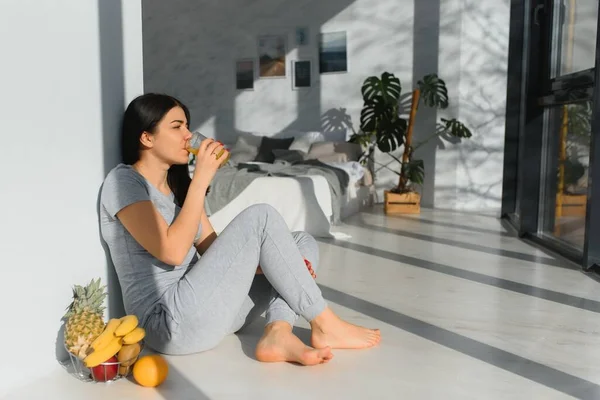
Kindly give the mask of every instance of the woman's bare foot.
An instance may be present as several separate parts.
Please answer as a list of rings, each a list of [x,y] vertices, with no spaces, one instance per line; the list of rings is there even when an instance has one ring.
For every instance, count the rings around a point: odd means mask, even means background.
[[[326,347],[319,349],[314,349],[305,345],[298,337],[293,334],[291,326],[285,322],[274,322],[266,327],[263,335],[257,345],[256,352],[256,359],[263,362],[293,362],[305,365],[315,365],[325,363],[332,359],[333,355],[330,348]]]
[[[344,321],[337,316],[331,309],[327,308],[311,322],[312,331],[311,338],[311,343],[314,348],[324,348],[329,347],[332,349],[359,349],[368,348],[377,345],[381,339],[381,335],[379,329],[370,329],[354,325]]]

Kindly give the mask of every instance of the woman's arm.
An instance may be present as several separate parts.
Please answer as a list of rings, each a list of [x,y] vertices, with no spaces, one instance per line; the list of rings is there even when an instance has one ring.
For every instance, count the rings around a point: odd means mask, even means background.
[[[126,207],[117,213],[118,218],[135,240],[151,254],[168,265],[180,265],[184,260],[193,242],[204,211],[204,199],[207,185],[203,187],[198,184],[191,184],[185,202],[179,214],[170,227],[162,216],[150,201],[137,202]]]
[[[200,255],[203,255],[209,247],[214,241],[217,237],[217,236],[204,208],[203,208],[200,221],[202,228],[201,235],[199,239],[195,244],[196,249]]]
[[[182,264],[192,245],[200,224],[205,213],[204,206],[206,191],[216,172],[221,161],[214,156],[223,146],[210,138],[201,143],[197,157],[197,165],[184,202],[178,215],[170,226],[150,201],[140,201],[125,207],[116,214],[123,225],[139,244],[155,257],[167,264],[175,266]]]

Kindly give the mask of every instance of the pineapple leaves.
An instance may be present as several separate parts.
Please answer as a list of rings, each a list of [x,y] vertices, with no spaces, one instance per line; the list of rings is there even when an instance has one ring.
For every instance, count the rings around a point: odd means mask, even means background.
[[[73,287],[73,298],[71,303],[67,308],[67,312],[64,317],[66,317],[88,310],[92,312],[101,313],[106,309],[103,306],[104,299],[106,298],[107,294],[105,290],[107,286],[101,286],[101,281],[99,277],[97,280],[92,280],[87,286],[75,285]]]
[[[444,131],[447,132],[454,137],[461,138],[470,138],[472,135],[471,131],[461,122],[455,119],[448,120],[443,118],[440,118],[444,125]]]
[[[423,80],[419,80],[418,84],[421,94],[421,98],[426,105],[430,107],[434,107],[444,109],[448,107],[449,103],[447,87],[444,81],[437,76],[437,74],[430,74],[423,77]]]

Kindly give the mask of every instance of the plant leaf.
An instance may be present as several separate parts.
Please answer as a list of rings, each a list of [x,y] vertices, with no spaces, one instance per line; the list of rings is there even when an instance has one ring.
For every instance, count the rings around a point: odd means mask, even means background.
[[[377,134],[377,145],[380,151],[387,153],[394,151],[404,143],[404,138],[407,127],[407,123],[405,119],[395,117],[393,118],[385,118],[380,121],[379,128]]]
[[[586,102],[584,103],[579,103],[568,105],[568,124],[569,134],[576,136],[582,136],[586,138],[590,137],[591,129],[592,111],[591,106],[591,102]]]
[[[372,135],[374,134],[377,147],[383,152],[389,153],[403,144],[407,125],[406,119],[399,118],[398,112],[401,89],[401,84],[399,79],[390,73],[384,72],[381,77],[373,76],[366,79],[363,84],[361,91],[363,96],[364,104],[360,118],[360,126],[361,130],[369,135],[367,140],[363,137],[354,136],[351,140],[362,143],[366,142],[372,143]]]
[[[582,163],[577,160],[566,159],[563,164],[564,166],[564,183],[567,185],[572,185],[577,183],[585,174],[585,167]],[[559,169],[557,169],[558,174]]]
[[[447,120],[441,117],[441,121],[445,124],[445,131],[451,135],[458,138],[470,138],[472,135],[471,131],[461,122],[455,119]]]
[[[356,133],[351,135],[350,139],[348,139],[349,144],[350,143],[354,143],[359,144],[362,146],[367,146],[371,141],[371,137],[372,135],[368,133]]]
[[[390,107],[381,96],[377,96],[370,100],[366,100],[362,110],[361,109],[360,123],[361,123],[360,127],[363,132],[374,132],[378,127],[381,120],[386,119],[391,119],[393,116],[393,107]]]
[[[387,72],[383,72],[381,79],[375,76],[370,77],[365,80],[361,89],[364,102],[371,101],[380,96],[386,104],[397,104],[399,100],[401,92],[401,84],[399,79],[392,74]]]
[[[447,108],[449,103],[447,88],[445,82],[436,75],[438,74],[431,74],[424,76],[422,80],[417,82],[421,92],[421,98],[426,105],[430,107],[435,107],[443,109]]]
[[[415,184],[422,185],[424,181],[424,175],[425,173],[424,168],[424,164],[423,160],[418,160],[414,159],[404,165],[406,177],[407,177],[409,181]]]

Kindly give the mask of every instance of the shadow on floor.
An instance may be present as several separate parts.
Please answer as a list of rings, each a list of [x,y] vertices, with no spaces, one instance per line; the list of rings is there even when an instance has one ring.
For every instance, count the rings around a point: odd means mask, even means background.
[[[487,234],[505,237],[517,237],[517,234],[513,232],[506,232],[497,230],[474,227],[474,226],[465,225],[447,222],[437,221],[425,219],[420,216],[391,215],[386,215],[381,212],[370,210],[363,210],[362,213],[380,216],[385,216],[385,218],[400,219],[428,225],[448,227],[448,228],[457,229],[478,233]]]
[[[353,218],[345,221],[346,224],[351,226],[409,238],[419,240],[456,247],[508,258],[569,269],[574,269],[573,265],[557,259],[498,248],[468,243],[460,241],[423,234],[397,229],[380,226],[368,223],[361,218]]]
[[[397,262],[463,279],[530,296],[597,313],[600,313],[600,302],[595,300],[584,298],[514,281],[463,269],[435,262],[425,260],[418,258],[345,241],[321,238],[317,238],[317,241],[339,247],[348,249]]]
[[[566,394],[582,399],[597,399],[600,394],[600,386],[594,383],[520,356],[486,344],[392,310],[323,285],[319,285],[325,298],[329,301],[354,310],[358,312],[438,344],[533,381]],[[381,343],[385,345],[385,337]]]
[[[161,385],[156,388],[156,390],[165,400],[178,399],[211,400],[204,392],[177,369],[170,364],[169,369],[169,375],[167,380]]]

